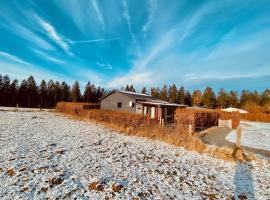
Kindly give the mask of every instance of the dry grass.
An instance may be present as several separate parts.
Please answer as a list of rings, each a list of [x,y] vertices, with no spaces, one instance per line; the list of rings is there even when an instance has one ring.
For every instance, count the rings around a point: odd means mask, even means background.
[[[270,114],[262,113],[241,113],[241,119],[244,120],[252,121],[261,122],[265,122],[270,123]]]
[[[264,106],[261,106],[255,103],[251,102],[250,102],[248,103],[247,103],[243,106],[242,107],[243,109],[248,111],[250,113],[264,113],[265,109]]]
[[[131,135],[139,136],[162,141],[177,146],[181,146],[189,150],[193,150],[199,152],[203,152],[205,148],[205,144],[194,134],[188,134],[188,126],[181,126],[179,125],[175,127],[167,126],[161,127],[157,122],[139,114],[101,110],[93,109],[88,110],[84,110],[81,104],[61,102],[57,104],[57,109],[58,111],[78,119],[88,120],[97,122],[109,127],[117,130],[126,134]]]
[[[221,159],[230,161],[234,161],[239,160],[239,152],[237,155],[235,152],[236,148],[209,146],[203,143],[201,139],[195,133],[189,134],[188,131],[188,127],[179,123],[175,126],[166,126],[162,127],[155,122],[142,115],[122,112],[109,111],[93,109],[89,110],[84,110],[80,103],[66,103],[62,102],[57,104],[57,110],[62,113],[76,119],[83,120],[88,120],[93,121],[106,126],[113,129],[117,130],[118,132],[130,135],[139,136],[162,141],[172,145],[184,147],[185,149],[201,153],[205,153],[214,157]],[[253,157],[249,154],[243,154],[244,160],[248,160],[247,158],[251,159]],[[210,120],[214,122],[216,115],[217,111],[212,111],[213,115],[213,119]],[[207,114],[206,117],[211,115]]]

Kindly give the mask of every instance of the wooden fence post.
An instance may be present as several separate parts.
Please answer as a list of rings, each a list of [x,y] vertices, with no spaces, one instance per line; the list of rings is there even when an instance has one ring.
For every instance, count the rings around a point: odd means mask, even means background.
[[[192,125],[190,123],[188,127],[189,127],[189,135],[191,136],[193,131],[192,130]]]
[[[238,126],[236,132],[236,137],[237,135],[236,141],[236,145],[237,147],[241,147],[241,128],[242,127]]]

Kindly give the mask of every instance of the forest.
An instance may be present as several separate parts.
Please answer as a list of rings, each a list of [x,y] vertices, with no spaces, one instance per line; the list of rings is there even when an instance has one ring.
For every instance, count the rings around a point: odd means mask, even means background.
[[[84,88],[83,94],[79,82],[77,81],[71,86],[64,81],[61,83],[57,81],[50,80],[47,82],[43,79],[38,86],[33,76],[28,77],[20,82],[17,79],[11,80],[8,75],[2,76],[0,73],[0,106],[16,106],[17,104],[21,107],[34,107],[51,108],[55,107],[56,103],[60,101],[85,102],[90,103],[98,103],[98,99],[108,92],[110,92],[99,86],[97,87],[89,81]],[[137,91],[133,85],[127,85],[126,87],[122,87],[121,90],[144,93],[145,94],[149,94],[160,99],[174,103],[185,104],[191,106],[200,106],[208,108],[219,108],[234,107],[250,109],[249,107],[264,111],[269,110],[270,100],[270,90],[268,89],[260,93],[256,91],[243,90],[239,95],[236,91],[231,90],[228,92],[222,87],[217,94],[209,85],[204,91],[197,89],[193,91],[186,90],[183,86],[178,88],[175,83],[169,86],[165,85],[161,88],[157,87],[152,87],[148,90],[144,86],[141,91]]]

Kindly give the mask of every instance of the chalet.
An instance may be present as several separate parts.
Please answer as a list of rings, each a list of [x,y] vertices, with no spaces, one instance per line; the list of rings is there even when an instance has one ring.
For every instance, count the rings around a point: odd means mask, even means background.
[[[117,90],[113,90],[113,91],[104,96],[100,99],[101,105],[101,109],[108,110],[118,111],[122,111],[134,113],[143,114],[147,116],[160,122],[174,122],[174,115],[176,108],[183,108],[187,107],[186,105],[176,104],[161,100],[146,94],[137,93]]]

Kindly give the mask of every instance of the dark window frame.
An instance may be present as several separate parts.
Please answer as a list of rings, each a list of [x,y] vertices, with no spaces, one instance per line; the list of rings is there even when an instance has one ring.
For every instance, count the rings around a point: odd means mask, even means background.
[[[122,102],[118,102],[117,104],[117,108],[122,108]]]

